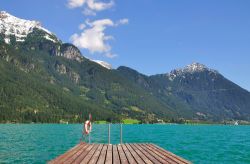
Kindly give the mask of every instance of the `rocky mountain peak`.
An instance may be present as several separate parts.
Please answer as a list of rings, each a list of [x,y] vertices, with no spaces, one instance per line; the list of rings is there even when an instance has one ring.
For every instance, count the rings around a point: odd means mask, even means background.
[[[176,77],[179,76],[184,76],[186,74],[192,74],[194,73],[207,71],[212,73],[216,73],[216,74],[219,72],[213,69],[208,68],[206,65],[198,63],[199,62],[194,62],[190,64],[184,67],[185,68],[175,69],[173,70],[169,73],[167,75],[171,81],[172,80]]]
[[[190,72],[194,72],[208,70],[209,68],[203,64],[201,64],[197,62],[193,62],[192,64],[188,65],[184,68],[185,71]]]
[[[47,34],[43,36],[46,39],[55,42],[59,41],[54,39],[56,38],[52,36],[55,36],[48,30],[42,27],[41,23],[38,21],[25,20],[25,19],[18,18],[10,14],[5,11],[0,11],[0,33],[4,34],[5,38],[4,39],[5,43],[9,44],[10,42],[10,36],[14,36],[15,37],[17,42],[21,42],[25,41],[26,38],[29,33],[34,32],[32,31],[36,28],[45,32]]]

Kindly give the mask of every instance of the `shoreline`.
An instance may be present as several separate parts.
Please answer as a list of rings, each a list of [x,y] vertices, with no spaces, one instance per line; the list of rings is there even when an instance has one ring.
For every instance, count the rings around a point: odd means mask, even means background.
[[[142,123],[136,124],[122,123],[124,125],[188,125],[186,126],[190,125],[194,126],[205,125],[209,125],[214,126],[218,125],[233,126],[250,126],[250,123],[241,124],[237,125],[231,124],[215,123],[183,123],[185,124],[177,123]],[[83,125],[83,123],[67,123],[69,124],[63,123],[0,123],[0,125],[34,125],[32,124],[37,125],[43,125],[41,124],[47,125],[45,124],[49,125],[51,124],[52,125]],[[94,125],[108,125],[109,123],[92,123]],[[109,124],[121,124],[119,123],[111,123]]]

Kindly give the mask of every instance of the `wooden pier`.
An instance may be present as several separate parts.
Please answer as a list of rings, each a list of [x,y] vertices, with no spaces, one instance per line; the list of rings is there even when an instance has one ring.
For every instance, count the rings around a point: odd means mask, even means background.
[[[86,164],[143,164],[190,164],[190,162],[167,151],[153,144],[121,144],[117,145],[105,144],[89,144],[81,142],[70,150],[53,160],[48,163],[51,164],[56,164],[60,163],[67,164],[79,164],[77,163]]]

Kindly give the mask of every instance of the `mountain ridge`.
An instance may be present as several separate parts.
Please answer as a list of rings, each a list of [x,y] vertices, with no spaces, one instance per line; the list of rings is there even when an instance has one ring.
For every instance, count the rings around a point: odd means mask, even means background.
[[[1,33],[0,38],[0,76],[2,77],[0,81],[0,122],[60,122],[62,119],[70,122],[81,122],[87,118],[89,111],[93,114],[94,119],[99,120],[103,119],[107,120],[120,121],[125,118],[134,118],[146,123],[156,122],[160,119],[167,121],[192,120],[213,121],[220,122],[226,120],[250,120],[250,93],[227,79],[217,71],[209,68],[199,63],[193,63],[181,69],[177,69],[173,70],[168,73],[148,76],[126,66],[121,66],[116,69],[107,68],[103,65],[87,58],[83,56],[78,48],[69,43],[63,43],[54,35],[56,42],[45,37],[47,32],[38,28],[34,28],[26,35],[24,40],[18,41],[13,34],[6,36],[10,38],[9,42],[5,41],[6,34],[3,29],[6,26],[0,26]]]
[[[41,26],[41,23],[37,21],[32,21],[18,18],[10,14],[5,11],[0,11],[0,18],[1,34],[2,32],[5,36],[5,43],[7,43],[7,45],[10,41],[9,35],[14,35],[16,39],[16,41],[21,42],[22,42],[26,39],[28,34],[33,32],[34,29],[37,28],[46,32],[48,34],[43,37],[54,42],[60,42],[59,40],[55,40],[54,34],[48,30]]]

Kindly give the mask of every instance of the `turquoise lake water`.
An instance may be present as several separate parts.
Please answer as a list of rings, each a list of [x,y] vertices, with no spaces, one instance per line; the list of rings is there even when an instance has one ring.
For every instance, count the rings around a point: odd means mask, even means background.
[[[235,126],[213,125],[123,125],[123,141],[127,143],[138,143],[149,142],[154,143],[166,149],[195,163],[199,163],[204,164],[208,163],[225,164],[250,163],[250,126]],[[61,124],[0,124],[0,163],[45,163],[50,160],[61,154],[78,143],[81,137],[81,133],[82,125],[78,124],[63,125]],[[93,131],[91,137],[91,142],[102,143],[108,143],[108,125],[93,125]],[[111,125],[111,140],[112,144],[119,143],[120,137],[119,125]]]

